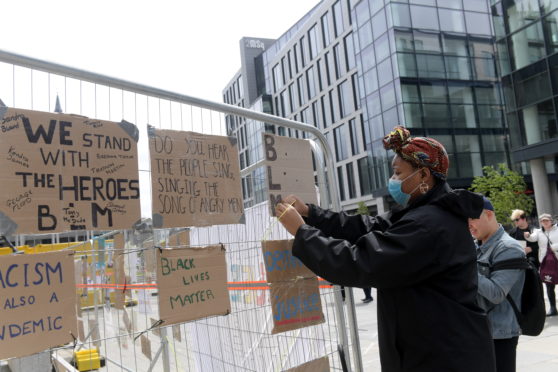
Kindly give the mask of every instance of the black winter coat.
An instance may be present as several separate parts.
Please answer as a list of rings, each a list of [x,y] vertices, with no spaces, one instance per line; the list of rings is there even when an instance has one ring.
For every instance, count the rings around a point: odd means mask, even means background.
[[[495,372],[493,344],[487,317],[476,304],[477,286],[477,268],[474,242],[468,229],[467,217],[477,218],[482,211],[483,202],[479,195],[463,190],[451,190],[446,183],[441,183],[407,208],[381,216],[373,217],[327,211],[311,204],[306,222],[296,233],[292,253],[318,275],[335,284],[356,287],[376,287],[378,294],[378,332],[382,372],[422,371],[427,372]]]

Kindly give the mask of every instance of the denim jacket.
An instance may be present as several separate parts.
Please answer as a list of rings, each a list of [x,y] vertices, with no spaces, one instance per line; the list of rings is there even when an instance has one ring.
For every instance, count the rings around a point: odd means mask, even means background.
[[[490,273],[490,267],[497,262],[510,259],[525,257],[524,251],[519,243],[505,232],[501,225],[498,230],[485,242],[477,248],[478,278],[478,293],[477,300],[480,306],[487,311],[492,330],[492,338],[497,339],[504,339],[519,336],[521,331],[513,309],[505,297],[509,293],[516,304],[520,309],[522,291],[525,278],[524,270],[501,270]]]

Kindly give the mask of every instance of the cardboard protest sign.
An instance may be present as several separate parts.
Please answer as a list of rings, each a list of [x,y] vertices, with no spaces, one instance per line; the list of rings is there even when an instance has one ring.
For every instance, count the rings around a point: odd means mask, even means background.
[[[288,331],[322,323],[325,321],[322,309],[318,280],[317,278],[310,278],[287,282],[281,282],[271,283],[270,288],[270,294],[274,326],[272,330],[272,334]]]
[[[159,308],[159,319],[163,321],[163,326],[198,319],[212,315],[225,315],[230,313],[230,302],[227,284],[227,267],[225,257],[225,252],[221,245],[216,245],[203,248],[164,249],[158,254],[157,267],[157,276]]]
[[[0,111],[0,125],[2,129],[0,137],[0,168],[3,172],[0,193],[0,233],[8,235],[23,233],[52,233],[73,230],[99,230],[130,229],[140,218],[139,185],[137,147],[139,133],[135,125],[124,121],[120,123],[90,119],[80,116],[8,108]]]
[[[317,276],[309,269],[297,258],[292,255],[292,247],[294,240],[275,240],[273,241],[262,241],[262,248],[266,272],[267,283],[290,281],[298,277],[310,278]]]
[[[185,246],[189,246],[190,244],[190,232],[189,230],[185,230],[174,234],[169,235],[168,246],[170,247]]]
[[[150,126],[148,130],[151,161],[153,228],[163,228],[244,223],[244,214],[237,144],[236,138],[232,137],[205,135],[201,133],[156,129]]]
[[[296,367],[285,371],[286,372],[329,372],[330,370],[329,360],[328,357],[321,357],[323,358],[316,359],[312,361],[305,363]]]
[[[32,255],[1,256],[0,262],[0,359],[25,356],[42,351],[48,348],[68,343],[73,341],[72,335],[78,336],[76,312],[76,302],[73,255],[67,252],[56,252]]]
[[[305,203],[310,203],[317,204],[316,186],[315,186],[310,143],[306,140],[277,136],[267,133],[263,133],[263,140],[267,171],[267,180],[271,215],[275,217],[275,205],[280,202],[282,197],[286,197],[290,194],[294,194],[301,198]]]

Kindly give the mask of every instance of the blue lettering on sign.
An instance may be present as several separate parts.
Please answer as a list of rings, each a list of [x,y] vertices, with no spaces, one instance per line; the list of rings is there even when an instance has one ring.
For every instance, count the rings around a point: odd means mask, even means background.
[[[319,305],[320,301],[319,294],[315,293],[305,297],[293,297],[289,298],[284,301],[278,301],[278,296],[276,296],[275,310],[274,317],[275,321],[294,319],[303,316],[304,314],[319,310]]]
[[[278,271],[285,271],[291,269],[295,269],[303,266],[302,262],[297,258],[292,255],[291,252],[285,250],[285,251],[264,252],[264,259],[266,267],[267,272]]]
[[[29,264],[11,264],[4,272],[0,267],[0,286],[5,289],[8,288],[14,288],[20,286],[29,287],[30,283],[36,286],[38,286],[46,282],[47,285],[51,285],[51,283],[59,284],[63,284],[63,275],[61,261],[53,265],[47,262],[37,262],[34,266],[34,270],[29,270]]]
[[[62,316],[53,317],[47,316],[46,318],[42,318],[37,320],[32,320],[26,321],[22,323],[14,323],[6,325],[2,325],[0,328],[0,341],[4,341],[6,337],[11,338],[15,338],[21,335],[34,334],[39,332],[62,330]]]

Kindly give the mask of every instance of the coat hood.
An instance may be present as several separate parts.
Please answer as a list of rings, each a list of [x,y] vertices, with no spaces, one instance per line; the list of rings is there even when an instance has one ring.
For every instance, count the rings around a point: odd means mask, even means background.
[[[452,190],[446,183],[443,191],[446,191],[441,193],[434,199],[432,204],[437,205],[454,213],[465,218],[478,218],[483,210],[483,198],[481,194],[475,193],[467,190],[461,189]]]

